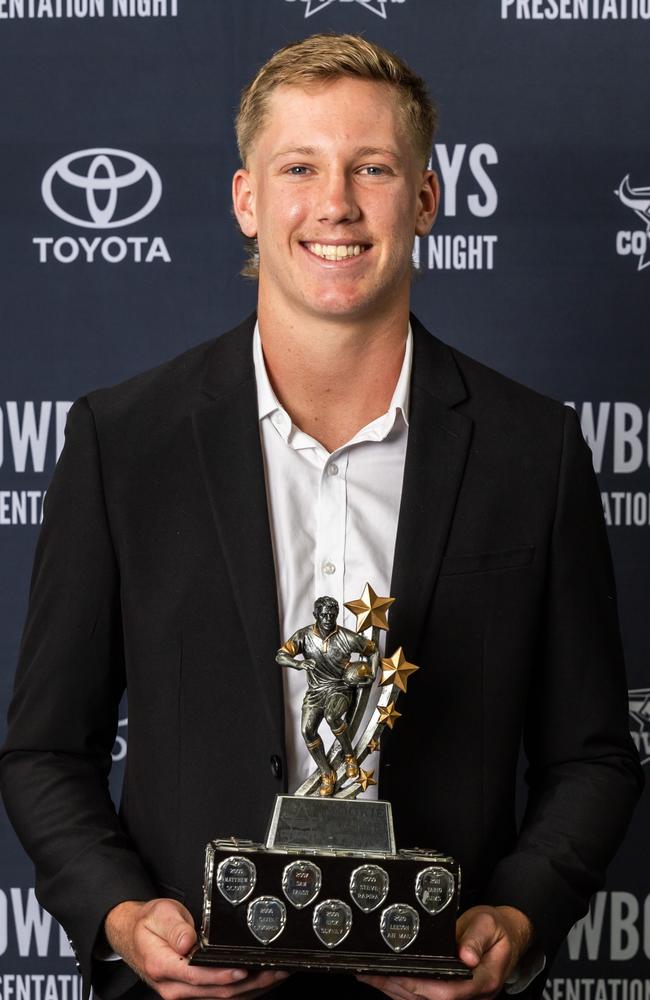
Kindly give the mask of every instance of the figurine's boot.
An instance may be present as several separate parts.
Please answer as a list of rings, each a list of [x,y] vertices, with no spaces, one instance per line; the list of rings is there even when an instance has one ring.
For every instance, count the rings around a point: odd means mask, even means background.
[[[334,772],[321,773],[321,785],[319,791],[320,796],[325,797],[333,795],[336,782],[336,773]]]
[[[345,755],[346,777],[351,779],[359,777],[359,768],[358,763],[354,755]]]
[[[359,774],[358,764],[353,749],[348,730],[348,724],[345,720],[338,728],[332,729],[333,734],[337,738],[345,756],[346,778],[356,778]]]

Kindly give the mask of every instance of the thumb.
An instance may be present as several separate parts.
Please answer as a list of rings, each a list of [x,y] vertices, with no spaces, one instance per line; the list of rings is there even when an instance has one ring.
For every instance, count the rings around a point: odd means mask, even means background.
[[[467,919],[459,929],[458,943],[459,955],[462,961],[471,968],[476,968],[487,951],[494,945],[497,932],[496,922],[491,914],[484,911],[477,910],[464,915]]]
[[[462,940],[459,945],[459,956],[462,962],[471,968],[475,968],[480,963],[484,950],[479,942],[475,940]]]
[[[197,941],[197,937],[192,916],[188,910],[180,902],[170,899],[159,899],[155,904],[146,920],[149,930],[166,941],[169,946],[180,955],[186,955]]]

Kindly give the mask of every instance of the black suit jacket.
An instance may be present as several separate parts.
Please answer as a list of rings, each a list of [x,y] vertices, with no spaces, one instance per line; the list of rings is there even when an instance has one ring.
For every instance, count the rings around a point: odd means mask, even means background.
[[[286,788],[276,760],[285,756],[281,672],[273,658],[281,641],[256,404],[250,319],[239,328],[115,388],[93,392],[70,410],[64,448],[47,496],[1,773],[7,810],[36,865],[38,898],[70,932],[84,976],[105,996],[116,995],[134,980],[92,959],[93,945],[107,910],[122,900],[168,895],[182,900],[199,919],[204,845],[217,835],[262,839],[274,796]],[[550,956],[603,881],[605,867],[622,836],[641,785],[638,758],[628,734],[625,684],[615,605],[615,591],[600,503],[589,455],[574,412],[508,380],[437,341],[415,320],[409,437],[391,591],[399,599],[391,613],[388,647],[403,645],[420,668],[401,707],[404,717],[382,743],[380,794],[393,802],[398,844],[452,851],[463,867],[463,906],[479,902],[517,906],[532,918],[539,946]],[[119,701],[126,685],[129,699],[129,744],[120,814],[113,810],[106,785]],[[514,808],[517,765],[522,738],[528,760],[529,800],[519,831]]]

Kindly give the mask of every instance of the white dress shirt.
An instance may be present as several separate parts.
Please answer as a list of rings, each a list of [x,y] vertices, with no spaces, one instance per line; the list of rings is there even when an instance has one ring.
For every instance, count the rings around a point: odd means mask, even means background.
[[[281,635],[284,642],[299,628],[312,623],[314,599],[326,595],[336,598],[340,607],[338,623],[355,630],[356,618],[343,605],[360,597],[367,581],[379,595],[389,597],[408,434],[409,391],[412,357],[412,334],[409,326],[402,368],[388,410],[356,433],[349,442],[329,453],[318,441],[295,426],[274,393],[266,371],[259,328],[255,328],[253,346],[260,429],[276,578]],[[289,791],[293,793],[315,768],[300,731],[301,705],[306,689],[304,672],[278,667],[283,672],[288,780]],[[361,732],[375,709],[379,693],[374,684]],[[378,752],[365,759],[363,767],[378,776]],[[328,752],[334,738],[323,721],[320,734]],[[378,786],[370,786],[364,797],[377,797]]]

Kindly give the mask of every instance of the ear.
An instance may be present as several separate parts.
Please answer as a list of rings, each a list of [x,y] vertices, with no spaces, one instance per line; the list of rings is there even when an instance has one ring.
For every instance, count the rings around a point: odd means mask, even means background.
[[[254,189],[251,174],[246,170],[241,168],[234,174],[232,188],[233,208],[241,230],[245,236],[252,238],[257,235],[257,225],[256,221]]]
[[[436,217],[440,200],[440,187],[436,172],[432,170],[425,170],[423,174],[422,183],[418,196],[415,231],[417,236],[426,236],[431,229]]]

